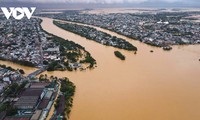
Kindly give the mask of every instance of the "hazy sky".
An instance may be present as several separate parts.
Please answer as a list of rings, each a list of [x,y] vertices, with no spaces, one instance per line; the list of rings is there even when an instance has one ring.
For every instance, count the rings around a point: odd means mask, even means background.
[[[0,0],[0,6],[36,6],[39,8],[50,8],[54,7],[58,8],[64,8],[68,7],[68,8],[72,7],[72,8],[76,7],[81,8],[79,7],[86,8],[90,8],[113,7],[157,7],[164,8],[171,7],[169,8],[182,7],[190,7],[200,8],[200,0]],[[90,4],[92,5],[87,5]],[[31,3],[33,4],[30,4]]]
[[[73,3],[137,3],[150,2],[157,3],[155,2],[160,2],[175,3],[179,2],[184,3],[191,3],[200,4],[200,0],[0,0],[1,1],[18,1],[23,2],[27,1],[25,2],[31,2],[42,3],[49,2],[47,3],[56,2],[56,3],[61,2],[59,3],[63,2],[70,3],[68,2]]]

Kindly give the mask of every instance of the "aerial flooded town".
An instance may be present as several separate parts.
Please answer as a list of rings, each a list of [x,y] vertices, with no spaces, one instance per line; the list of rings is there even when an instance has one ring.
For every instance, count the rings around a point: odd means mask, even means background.
[[[143,13],[121,13],[99,14],[90,14],[82,13],[82,11],[77,11],[73,10],[71,11],[67,11],[62,14],[57,14],[53,15],[51,14],[41,15],[43,16],[47,16],[58,19],[76,22],[88,24],[98,26],[118,33],[131,38],[139,40],[142,42],[152,45],[165,48],[170,46],[171,45],[193,44],[197,44],[200,43],[199,36],[199,22],[195,22],[191,21],[196,19],[194,18],[190,18],[190,16],[195,15],[199,15],[199,12],[193,11],[185,12],[179,11],[175,9],[173,12],[166,12],[160,11],[158,10],[152,13],[153,12],[147,11]]]
[[[33,15],[29,20],[27,11],[23,12],[20,10],[25,10],[26,0],[22,1],[17,0],[13,4],[17,6],[9,9],[11,17],[8,19],[5,11],[1,7],[2,13],[0,17],[0,120],[199,120],[200,116],[199,111],[200,107],[200,73],[200,9],[195,7],[152,7],[150,8],[124,7],[114,8],[119,4],[143,4],[143,2],[135,3],[135,1],[122,1],[113,0],[113,2],[105,0],[93,2],[89,0],[87,3],[72,0],[71,6],[78,4],[79,8],[56,7],[57,3],[53,0],[47,2],[54,7],[46,8],[45,4],[47,0],[41,1],[32,1],[31,6],[37,5],[37,11],[32,11]],[[160,4],[177,4],[176,0],[170,2],[162,0]],[[70,1],[60,0],[61,5],[70,4]],[[199,5],[198,1],[192,0],[190,5]],[[14,1],[9,1],[1,4],[8,6]],[[95,6],[100,2],[103,7]],[[106,8],[106,4],[113,6]],[[19,19],[20,15],[25,16]],[[94,6],[90,8],[88,5]]]

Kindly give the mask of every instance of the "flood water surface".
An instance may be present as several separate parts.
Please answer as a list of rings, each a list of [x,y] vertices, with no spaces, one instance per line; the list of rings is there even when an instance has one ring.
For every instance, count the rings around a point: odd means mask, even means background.
[[[62,77],[67,76],[76,84],[77,88],[76,94],[74,100],[74,104],[71,115],[71,120],[189,120],[187,119],[198,120],[200,117],[200,93],[200,63],[198,60],[200,57],[200,45],[190,46],[174,46],[172,51],[167,52],[159,48],[152,47],[136,41],[124,38],[137,46],[139,50],[136,55],[132,52],[120,50],[126,57],[126,61],[122,61],[116,58],[113,52],[118,49],[104,46],[74,34],[61,29],[52,24],[52,19],[44,18],[41,26],[47,31],[63,38],[71,40],[85,47],[97,61],[97,65],[98,67],[93,70],[88,70],[84,72],[53,72],[48,74],[54,75]],[[111,34],[116,36],[123,37],[113,33]],[[148,52],[151,50],[155,51],[152,53]]]
[[[54,72],[45,72],[49,75],[52,75],[60,77],[67,77],[74,82],[77,87],[72,110],[70,120],[199,120],[200,116],[200,64],[199,60],[200,58],[200,45],[180,46],[174,46],[172,51],[164,51],[159,48],[149,46],[134,40],[112,33],[113,35],[124,38],[129,41],[134,45],[138,47],[138,51],[136,55],[132,52],[121,50],[111,47],[107,47],[56,27],[52,22],[54,20],[47,18],[43,18],[42,27],[48,32],[66,39],[72,40],[86,48],[97,61],[97,68],[91,70],[72,72],[62,72],[58,71]],[[126,56],[126,60],[122,61],[115,57],[114,52],[115,50],[119,50]],[[155,51],[152,53],[149,51],[151,50]]]

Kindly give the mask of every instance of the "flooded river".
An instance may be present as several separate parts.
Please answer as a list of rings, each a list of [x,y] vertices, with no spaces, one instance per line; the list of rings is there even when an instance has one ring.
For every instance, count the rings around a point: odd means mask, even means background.
[[[121,50],[111,47],[104,46],[93,41],[84,38],[56,27],[52,22],[52,19],[47,18],[43,18],[42,26],[44,30],[48,31],[48,32],[66,39],[72,40],[86,48],[97,61],[97,65],[98,67],[93,70],[89,70],[82,72],[50,72],[49,75],[54,75],[60,77],[67,77],[74,82],[77,87],[72,111],[70,120],[199,120],[200,116],[200,61],[199,63],[200,55],[200,45],[180,46],[174,46],[172,51],[164,51],[160,48],[152,47],[131,39],[122,36],[112,32],[108,32],[114,35],[123,38],[130,42],[134,45],[138,47],[138,51],[136,55],[132,52]],[[126,60],[122,61],[115,57],[114,52],[115,50],[119,50],[126,56]],[[30,69],[24,67],[25,71]],[[149,51],[151,50],[155,51],[152,53]],[[107,32],[107,30],[99,29]]]
[[[3,64],[7,66],[7,67],[10,66],[15,69],[23,69],[25,73],[24,76],[26,76],[33,72],[37,70],[37,68],[33,68],[20,65],[16,64],[12,62],[6,61],[1,61],[0,59],[0,64]]]

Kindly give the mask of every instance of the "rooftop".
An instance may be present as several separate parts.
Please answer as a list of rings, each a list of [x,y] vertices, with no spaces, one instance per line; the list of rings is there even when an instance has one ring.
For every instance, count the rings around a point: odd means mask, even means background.
[[[35,83],[31,83],[31,87],[29,88],[44,88],[50,84],[51,83],[43,82],[44,83],[41,82],[37,83],[39,82]]]
[[[23,96],[21,97],[20,97],[18,101],[14,104],[17,108],[22,109],[33,109],[37,103],[39,96]]]
[[[22,96],[40,96],[43,90],[44,89],[34,88],[28,88],[30,89],[26,89],[22,94]]]

